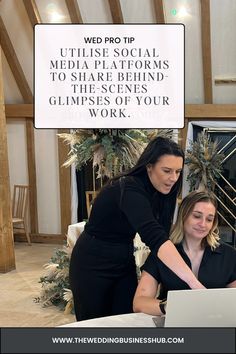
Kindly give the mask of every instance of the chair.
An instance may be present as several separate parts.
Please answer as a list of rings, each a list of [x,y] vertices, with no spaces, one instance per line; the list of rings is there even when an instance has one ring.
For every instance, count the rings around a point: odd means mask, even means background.
[[[29,245],[31,245],[30,235],[29,234],[27,220],[28,203],[29,199],[29,186],[23,185],[14,185],[13,199],[12,210],[13,233],[20,230],[25,234]]]
[[[86,193],[86,202],[87,214],[88,218],[89,218],[92,206],[94,200],[98,194],[98,191],[88,191],[84,192]]]

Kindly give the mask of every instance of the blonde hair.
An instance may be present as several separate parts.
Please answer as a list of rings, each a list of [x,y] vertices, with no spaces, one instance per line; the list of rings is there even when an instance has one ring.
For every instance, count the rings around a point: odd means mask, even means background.
[[[217,211],[217,203],[216,199],[212,193],[208,192],[198,192],[194,191],[184,198],[181,203],[179,207],[177,218],[176,222],[172,229],[170,236],[170,240],[175,244],[180,244],[184,237],[184,223],[185,221],[193,210],[196,203],[201,202],[212,203]],[[218,220],[217,213],[216,211],[214,218],[212,227],[208,235],[202,240],[207,244],[214,250],[219,244],[219,239]]]

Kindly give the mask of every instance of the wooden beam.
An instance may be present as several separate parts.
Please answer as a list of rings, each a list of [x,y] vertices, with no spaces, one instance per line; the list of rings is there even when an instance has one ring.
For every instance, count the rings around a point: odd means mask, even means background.
[[[35,0],[23,0],[23,3],[25,7],[28,17],[32,25],[33,28],[34,26],[34,25],[42,22],[40,16]]]
[[[211,43],[210,20],[210,0],[201,0],[201,27],[202,49],[203,72],[204,90],[204,102],[208,104],[213,102],[212,101],[212,78],[211,55]]]
[[[179,130],[178,138],[178,142],[184,151],[185,149],[186,140],[187,134],[188,124],[188,120],[186,117],[184,120],[184,128],[180,129]]]
[[[67,8],[68,8],[69,15],[72,23],[83,23],[83,22],[79,7],[77,0],[65,0]]]
[[[61,232],[63,236],[67,233],[68,225],[71,224],[71,169],[69,168],[62,167],[63,163],[67,160],[70,149],[69,145],[65,144],[62,140],[58,138],[58,145],[59,167],[59,172],[60,194],[61,217]],[[68,129],[59,129],[57,133],[68,133],[71,131]]]
[[[38,221],[37,198],[37,194],[36,177],[36,173],[35,150],[35,145],[34,132],[33,121],[30,119],[26,119],[26,131],[27,153],[28,170],[29,186],[29,197],[30,217],[31,229],[31,233],[37,233],[38,231]]]
[[[185,106],[185,117],[188,118],[195,118],[207,120],[210,118],[212,118],[216,120],[219,119],[235,120],[236,116],[236,104],[188,104],[186,105]]]
[[[236,78],[217,78],[214,80],[216,85],[227,84],[234,84],[235,86],[236,82]]]
[[[113,21],[114,24],[120,24],[124,23],[122,11],[120,1],[118,0],[108,0],[109,5],[111,13],[111,14]]]
[[[212,118],[217,118],[215,119],[221,118],[236,119],[236,104],[185,104],[185,116],[191,118],[191,117],[196,118],[201,118],[205,119]],[[21,119],[26,117],[33,119],[34,111],[33,104],[5,104],[6,118],[12,118],[16,119],[18,118]]]
[[[164,10],[163,5],[163,1],[161,0],[153,0],[154,9],[155,11],[156,23],[160,24],[164,24],[165,22]]]
[[[29,118],[33,119],[34,115],[34,108],[33,104],[6,104],[5,107],[6,118],[19,118],[21,119],[26,117]]]
[[[60,234],[43,234],[39,233],[41,234],[30,234],[31,240],[33,243],[37,243],[56,244],[61,244],[65,243],[66,239],[66,238],[65,234],[64,236]],[[14,237],[15,241],[20,242],[26,242],[25,239],[25,235],[21,234],[14,234]]]
[[[33,98],[32,93],[26,79],[17,57],[14,49],[9,37],[3,21],[0,15],[0,43],[12,72],[13,75],[15,79],[17,85],[20,91],[25,103],[31,103],[33,102]]]
[[[14,248],[13,235],[12,218],[11,205],[10,184],[9,171],[8,154],[7,141],[6,120],[4,106],[3,81],[2,75],[2,71],[1,50],[0,51],[0,159],[1,163],[0,174],[0,199],[1,203],[0,210],[0,271],[5,273],[15,269],[15,259]]]

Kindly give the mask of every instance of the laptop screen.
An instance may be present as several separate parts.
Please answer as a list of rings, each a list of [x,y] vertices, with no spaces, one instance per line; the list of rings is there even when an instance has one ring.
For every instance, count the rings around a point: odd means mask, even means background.
[[[236,288],[223,288],[219,289],[181,290],[168,291],[165,321],[165,327],[236,327]]]

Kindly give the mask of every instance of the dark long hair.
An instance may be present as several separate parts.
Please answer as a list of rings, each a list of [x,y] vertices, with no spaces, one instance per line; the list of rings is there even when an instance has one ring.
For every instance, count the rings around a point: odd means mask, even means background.
[[[136,164],[129,170],[125,171],[117,176],[116,176],[109,181],[111,183],[116,180],[123,176],[135,176],[140,175],[146,173],[146,169],[148,164],[154,164],[164,155],[173,155],[178,157],[182,157],[184,160],[184,152],[178,144],[172,140],[168,138],[160,137],[156,137],[150,141],[139,158]],[[171,191],[171,195],[174,192],[177,197],[181,189],[182,183],[182,171],[178,180]]]
[[[180,146],[175,142],[168,138],[161,137],[157,137],[152,139],[143,151],[134,167],[129,170],[124,172],[117,176],[116,176],[107,183],[112,184],[116,181],[121,177],[126,176],[132,176],[147,175],[147,165],[151,164],[155,164],[163,155],[173,155],[177,157],[182,157],[184,161],[184,153]],[[155,208],[159,213],[159,221],[163,226],[168,234],[169,233],[174,213],[176,202],[177,197],[180,193],[182,185],[182,170],[178,180],[174,185],[171,191],[166,195],[156,190],[155,204]]]

